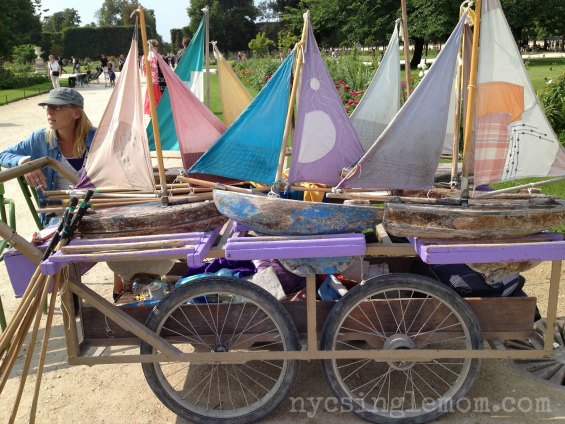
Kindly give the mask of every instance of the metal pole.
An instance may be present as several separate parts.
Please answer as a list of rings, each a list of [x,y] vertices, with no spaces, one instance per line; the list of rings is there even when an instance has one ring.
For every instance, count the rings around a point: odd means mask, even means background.
[[[205,102],[206,106],[210,107],[210,80],[209,57],[209,6],[206,6],[203,10],[205,17],[205,59],[206,77],[206,81]]]

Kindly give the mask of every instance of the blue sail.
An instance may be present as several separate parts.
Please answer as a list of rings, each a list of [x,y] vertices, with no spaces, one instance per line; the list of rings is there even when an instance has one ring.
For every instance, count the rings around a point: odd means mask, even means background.
[[[222,135],[188,171],[190,173],[205,173],[243,181],[252,181],[267,184],[274,183],[283,136],[290,93],[290,82],[294,53],[293,51],[281,65],[269,81],[245,110]]]
[[[196,96],[200,98],[202,93],[204,50],[204,21],[204,16],[188,47],[176,67],[175,72],[182,80],[186,82]],[[179,146],[174,124],[170,100],[169,90],[166,89],[157,106],[157,113],[162,150],[179,150]],[[146,129],[149,142],[149,147],[151,151],[155,151],[154,137],[152,123],[150,122]]]

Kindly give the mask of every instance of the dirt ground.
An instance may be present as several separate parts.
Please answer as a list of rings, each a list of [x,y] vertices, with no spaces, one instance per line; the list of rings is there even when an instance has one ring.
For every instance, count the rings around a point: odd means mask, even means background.
[[[151,424],[156,422],[181,424],[187,422],[175,415],[157,400],[145,381],[139,364],[119,365],[69,366],[67,362],[61,310],[57,307],[44,373],[37,417],[37,423],[114,423]],[[559,390],[523,376],[501,360],[485,360],[482,365],[480,377],[468,395],[471,407],[469,411],[465,406],[437,420],[444,423],[514,423],[565,422],[565,389]],[[264,422],[273,423],[308,422],[318,423],[365,422],[346,410],[342,411],[332,402],[332,395],[322,376],[318,362],[302,363],[297,381],[288,399]],[[37,104],[42,97],[36,97],[0,107],[0,150],[19,141],[32,131],[45,126],[45,113]],[[550,265],[545,263],[524,274],[527,280],[525,288],[528,294],[538,298],[538,304],[543,316],[546,308]],[[79,89],[85,97],[86,111],[96,125],[99,121],[111,91],[102,84]],[[6,184],[7,197],[15,200],[17,207],[17,227],[20,234],[30,236],[34,229],[33,222],[15,181]],[[14,400],[26,353],[25,349],[20,355],[14,371],[2,395],[0,413],[0,422],[7,422]],[[109,299],[112,291],[112,274],[105,264],[98,264],[82,279],[93,289]],[[0,295],[9,321],[18,303],[11,286],[4,266],[0,264]],[[35,379],[34,374],[29,378],[16,422],[27,422]],[[476,411],[472,405],[478,397],[487,399],[490,408]],[[558,315],[565,316],[565,289],[560,290]],[[543,404],[540,410],[535,404],[541,400]],[[297,399],[305,401],[303,408]],[[44,333],[41,328],[39,341]],[[35,372],[35,361],[31,369]]]

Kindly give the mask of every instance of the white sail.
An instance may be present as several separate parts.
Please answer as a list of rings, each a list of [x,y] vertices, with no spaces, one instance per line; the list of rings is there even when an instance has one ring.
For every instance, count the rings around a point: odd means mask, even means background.
[[[426,75],[378,139],[359,161],[352,172],[337,187],[376,188],[428,189],[433,186],[435,172],[437,168],[444,142],[453,82],[455,76],[457,56],[466,15],[464,14],[448,40],[445,46]]]
[[[382,60],[370,84],[358,105],[350,117],[364,150],[368,150],[377,139],[396,114],[400,108],[400,63],[398,22],[397,22]]]
[[[498,0],[484,0],[481,21],[476,115],[475,120],[475,152],[474,171],[475,185],[491,183],[527,177],[565,175],[565,152],[546,118],[529,79],[520,54]]]

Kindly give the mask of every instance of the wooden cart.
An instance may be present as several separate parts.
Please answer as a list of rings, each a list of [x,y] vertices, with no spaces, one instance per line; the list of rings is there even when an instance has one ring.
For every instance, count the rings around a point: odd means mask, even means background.
[[[305,301],[279,301],[256,284],[230,277],[204,277],[175,289],[154,307],[116,307],[76,279],[68,283],[62,297],[64,314],[68,360],[71,365],[141,363],[148,383],[160,400],[175,413],[194,422],[252,422],[267,416],[286,398],[295,380],[301,360],[320,360],[325,378],[337,397],[359,416],[375,422],[426,422],[448,412],[470,389],[479,372],[480,362],[483,358],[529,359],[550,358],[554,355],[552,332],[547,332],[543,349],[524,351],[482,349],[485,341],[495,344],[532,335],[536,299],[528,297],[463,299],[452,290],[426,277],[403,272],[403,263],[419,256],[427,263],[444,263],[540,260],[553,261],[546,326],[552,328],[556,317],[561,261],[565,256],[565,242],[550,234],[502,243],[441,243],[415,239],[408,243],[394,243],[380,230],[380,242],[366,245],[364,236],[359,234],[306,237],[250,237],[228,225],[221,231],[112,239],[73,240],[70,245],[41,264],[42,273],[54,274],[64,266],[87,262],[176,258],[196,267],[206,258],[225,257],[229,259],[288,259],[307,258],[315,273],[347,257],[364,258],[388,262],[392,273],[370,279],[356,286],[337,302],[316,301],[316,276],[307,277]],[[130,250],[108,252],[107,245],[118,241],[123,244],[153,241],[164,246],[132,254]],[[104,346],[140,344],[140,355],[106,355]],[[73,318],[72,292],[85,301],[77,317]],[[182,240],[172,247],[166,240]]]

